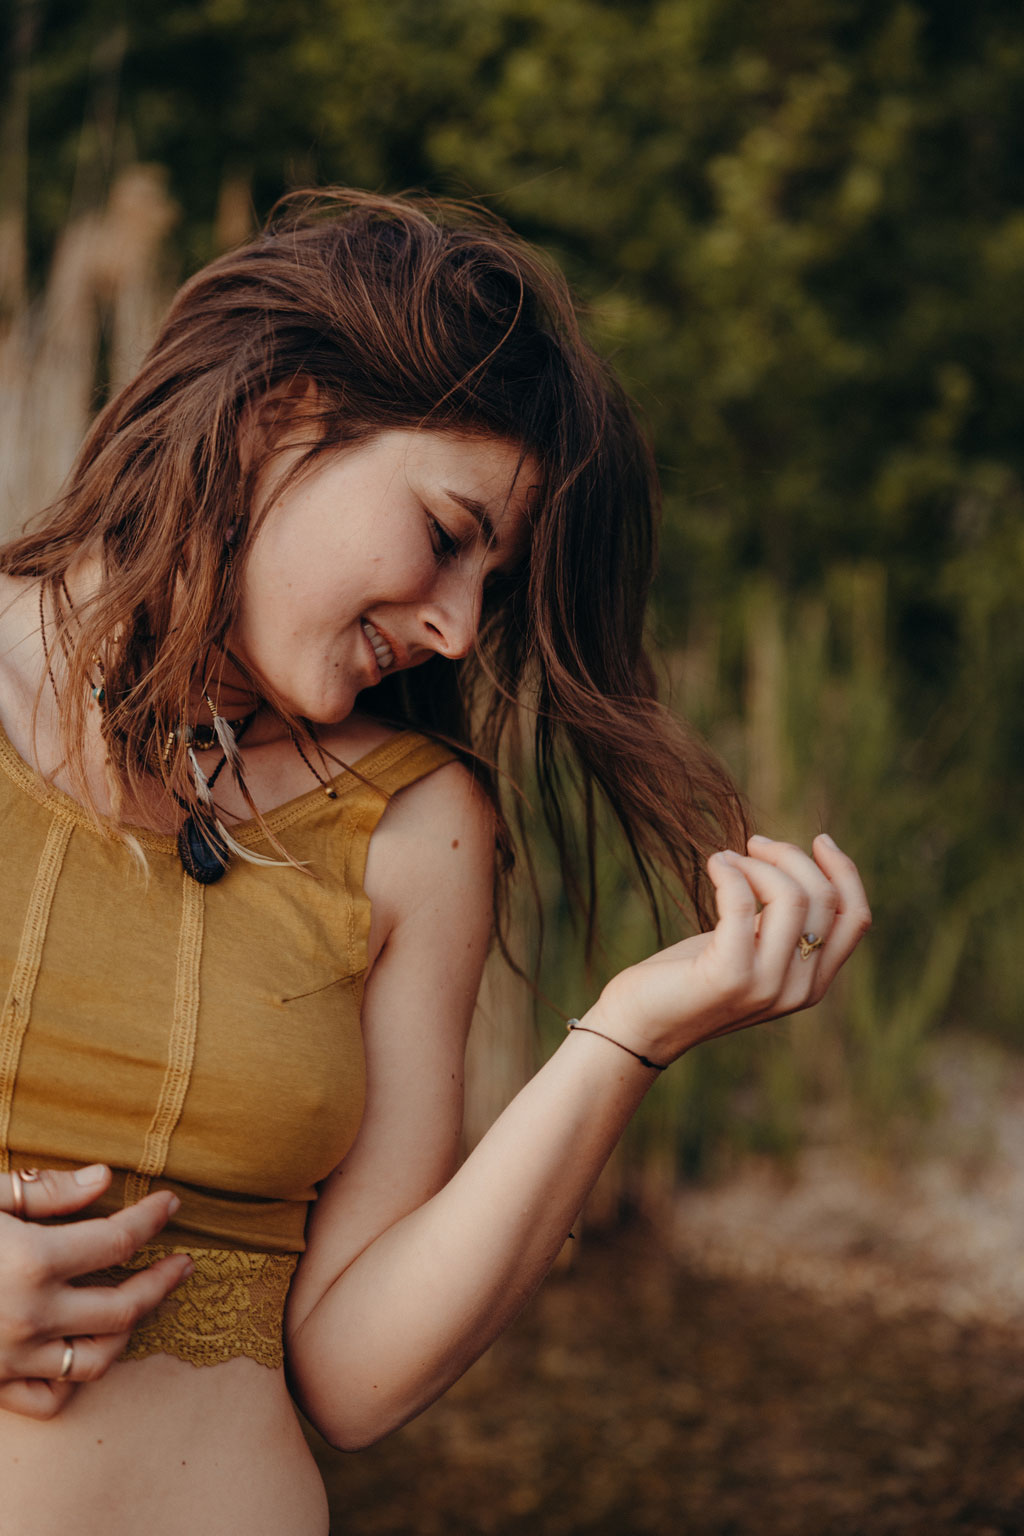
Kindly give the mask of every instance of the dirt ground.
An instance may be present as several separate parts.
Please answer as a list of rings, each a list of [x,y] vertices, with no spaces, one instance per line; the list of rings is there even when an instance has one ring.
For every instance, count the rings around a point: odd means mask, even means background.
[[[899,1533],[1007,1536],[1024,1530],[1024,1333],[921,1310],[885,1317],[868,1300],[828,1301],[775,1281],[698,1273],[640,1225],[610,1238],[585,1237],[569,1268],[553,1276],[519,1322],[441,1403],[382,1445],[350,1457],[319,1451],[332,1502],[335,1536],[753,1536],[883,1536]]]

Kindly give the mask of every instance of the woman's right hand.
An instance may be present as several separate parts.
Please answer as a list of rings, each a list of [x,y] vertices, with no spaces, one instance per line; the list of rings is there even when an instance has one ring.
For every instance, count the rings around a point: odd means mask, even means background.
[[[98,1166],[74,1171],[41,1171],[35,1179],[19,1181],[23,1198],[23,1217],[15,1216],[14,1176],[0,1173],[0,1408],[38,1419],[50,1419],[64,1407],[80,1383],[101,1378],[124,1349],[133,1328],[191,1272],[192,1262],[186,1255],[167,1256],[115,1286],[75,1287],[71,1279],[127,1262],[143,1244],[154,1239],[181,1204],[170,1191],[159,1191],[110,1216],[51,1226],[40,1225],[41,1219],[79,1211],[98,1197],[110,1183],[110,1169]],[[73,1343],[73,1363],[66,1380],[59,1380],[67,1343]]]

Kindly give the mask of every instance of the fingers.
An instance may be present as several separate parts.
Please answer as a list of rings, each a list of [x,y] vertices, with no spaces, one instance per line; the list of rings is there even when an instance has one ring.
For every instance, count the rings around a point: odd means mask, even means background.
[[[34,1220],[71,1213],[83,1208],[97,1198],[107,1188],[111,1177],[109,1169],[101,1164],[75,1170],[40,1170],[20,1175],[16,1173],[0,1174],[0,1213],[15,1214],[17,1205],[21,1203],[24,1218]]]
[[[44,1381],[55,1388],[99,1380],[123,1352],[129,1340],[129,1332],[114,1335],[95,1337],[86,1335],[64,1336],[47,1341],[39,1346],[25,1367],[29,1379]],[[70,1368],[61,1376],[68,1358],[67,1351],[70,1345]]]
[[[752,857],[788,876],[803,894],[804,905],[802,923],[796,934],[792,934],[790,924],[776,924],[779,945],[784,942],[790,946],[790,952],[779,957],[788,965],[802,935],[815,945],[819,939],[827,941],[832,929],[839,904],[838,893],[828,877],[808,855],[792,844],[755,836],[750,839],[748,846]],[[805,968],[804,981],[816,971],[824,944],[810,950],[806,955],[798,951],[798,957]]]
[[[0,1409],[38,1420],[49,1420],[56,1416],[75,1393],[77,1387],[71,1382],[60,1383],[41,1379],[11,1380],[0,1385]]]
[[[54,1318],[54,1329],[75,1341],[75,1359],[69,1378],[78,1381],[95,1379],[89,1368],[97,1358],[105,1360],[104,1370],[120,1351],[116,1350],[107,1358],[107,1336],[118,1335],[124,1341],[141,1320],[155,1309],[195,1268],[192,1260],[186,1253],[166,1256],[115,1286],[85,1286],[68,1289]],[[84,1339],[86,1351],[81,1360],[78,1353],[79,1342]]]
[[[835,920],[821,955],[820,969],[829,982],[871,926],[871,911],[860,875],[852,859],[842,852],[828,834],[819,834],[813,845],[815,859],[827,876],[837,894],[837,907]]]
[[[756,976],[752,977],[753,997],[759,1007],[766,1005],[779,989],[795,954],[798,937],[805,928],[810,899],[805,887],[785,871],[755,857],[732,854],[737,867],[749,884],[753,898],[760,906],[755,926],[755,940],[751,960]]]
[[[186,1254],[170,1254],[114,1285],[75,1286],[64,1283],[94,1271],[127,1263],[142,1245],[153,1239],[181,1205],[172,1191],[158,1191],[134,1206],[104,1218],[92,1218],[57,1226],[5,1218],[4,1240],[0,1245],[0,1293],[4,1301],[0,1345],[0,1408],[45,1420],[63,1409],[75,1385],[100,1378],[122,1353],[131,1332],[195,1267]]]
[[[46,1229],[56,1236],[59,1229],[60,1245],[53,1259],[51,1273],[62,1278],[70,1278],[124,1263],[144,1244],[156,1236],[180,1207],[180,1199],[170,1191],[159,1191],[108,1217],[72,1223],[57,1229]]]
[[[709,871],[720,861],[731,869],[747,891],[744,899],[737,890],[719,888],[718,902],[721,919],[715,931],[716,958],[729,968],[737,997],[741,995],[756,1013],[768,1005],[781,988],[806,920],[811,898],[802,884],[784,871],[754,857],[728,851],[709,862]]]
[[[115,1286],[63,1287],[49,1299],[45,1330],[36,1326],[36,1337],[25,1341],[13,1364],[15,1379],[41,1380],[58,1387],[68,1382],[81,1384],[99,1379],[121,1355],[134,1328],[161,1303],[172,1290],[192,1273],[194,1265],[189,1255],[169,1255]],[[28,1412],[32,1403],[44,1418],[54,1406],[42,1395],[34,1391],[16,1411]]]
[[[724,962],[751,1009],[743,1022],[794,1011],[818,1000],[871,921],[857,867],[823,834],[814,845],[814,860],[794,845],[753,836],[746,856],[731,851],[714,856],[708,870],[716,886],[720,920],[714,934],[716,959]],[[814,945],[805,956],[801,951],[801,938],[809,938]]]
[[[775,1013],[791,1012],[817,1002],[870,924],[870,910],[855,864],[823,833],[815,840],[813,860],[792,844],[754,836],[748,846],[756,868],[748,871],[753,887],[763,902],[758,943],[778,980]],[[766,875],[768,869],[789,879],[792,887],[787,893]],[[814,941],[814,948],[805,954],[799,945],[803,936]],[[794,928],[802,908],[803,917]]]
[[[707,866],[709,875],[715,887],[719,920],[714,933],[715,945],[723,964],[729,968],[736,979],[741,980],[750,968],[757,929],[758,899],[743,867],[750,861],[730,849],[712,855]]]

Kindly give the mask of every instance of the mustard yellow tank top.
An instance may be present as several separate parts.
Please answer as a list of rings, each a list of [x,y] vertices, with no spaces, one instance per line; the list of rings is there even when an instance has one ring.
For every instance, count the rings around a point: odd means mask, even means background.
[[[128,1357],[164,1352],[203,1365],[244,1354],[274,1367],[282,1361],[282,1310],[316,1186],[338,1163],[354,1141],[364,1106],[364,1067],[360,1015],[371,916],[363,881],[369,839],[392,793],[452,759],[450,751],[414,733],[398,734],[332,781],[335,800],[318,788],[272,811],[264,819],[306,869],[256,867],[235,859],[222,881],[203,888],[183,873],[173,837],[138,831],[149,870],[145,874],[125,844],[105,838],[77,802],[44,782],[17,754],[0,730],[0,845],[3,849],[0,959],[0,1169],[106,1163],[115,1171],[111,1190],[81,1217],[108,1213],[156,1188],[174,1188],[183,1203],[173,1222],[126,1267],[140,1268],[166,1252],[190,1252],[196,1271],[132,1336]],[[271,853],[260,827],[250,822],[232,830],[242,843]],[[115,1283],[127,1270],[89,1277],[87,1283]]]

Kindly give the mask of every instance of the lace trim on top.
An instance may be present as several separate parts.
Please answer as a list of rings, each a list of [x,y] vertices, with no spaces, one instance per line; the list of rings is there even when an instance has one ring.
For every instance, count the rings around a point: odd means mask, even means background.
[[[138,1325],[120,1359],[138,1359],[163,1352],[195,1366],[212,1366],[243,1355],[269,1368],[279,1368],[283,1362],[282,1326],[285,1301],[298,1258],[297,1254],[274,1254],[233,1249],[205,1249],[184,1245],[148,1244],[124,1265],[99,1271],[74,1281],[80,1285],[114,1285],[169,1254],[189,1253],[195,1263],[195,1272]]]

